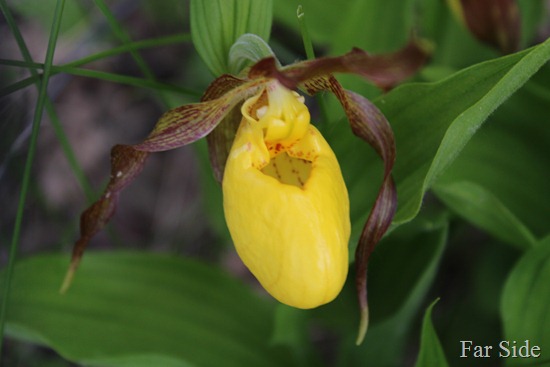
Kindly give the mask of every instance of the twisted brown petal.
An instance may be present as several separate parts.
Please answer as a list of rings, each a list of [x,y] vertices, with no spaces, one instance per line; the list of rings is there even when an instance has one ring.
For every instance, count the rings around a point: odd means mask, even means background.
[[[142,170],[149,152],[139,151],[130,146],[124,145],[115,145],[111,152],[111,173],[110,180],[101,198],[82,213],[80,220],[80,237],[73,247],[73,251],[70,266],[67,273],[61,288],[61,293],[66,292],[72,281],[73,277],[88,243],[94,235],[103,228],[114,214],[120,192],[132,182]]]
[[[351,73],[360,75],[384,90],[390,89],[415,73],[422,67],[427,60],[430,51],[428,45],[413,37],[410,42],[403,48],[393,53],[377,55],[372,55],[360,49],[356,48],[342,56],[334,57],[325,57],[297,63],[278,70],[275,59],[271,57],[261,60],[253,66],[249,72],[249,78],[266,77],[277,79],[289,89],[295,89],[297,85],[314,79],[336,73]]]
[[[70,266],[60,291],[65,292],[69,287],[85,250],[89,242],[108,222],[114,213],[120,192],[132,182],[142,170],[146,159],[150,152],[173,149],[193,142],[205,136],[215,128],[235,105],[262,86],[263,80],[245,81],[228,75],[224,75],[213,82],[203,97],[203,102],[185,105],[171,110],[162,115],[151,133],[144,142],[133,146],[123,145],[116,145],[111,152],[111,178],[101,198],[93,204],[82,214],[80,224],[80,237],[74,245]]]
[[[250,69],[248,80],[243,80],[226,74],[214,81],[206,91],[201,102],[186,105],[170,110],[163,115],[145,141],[133,146],[114,146],[112,153],[112,177],[102,197],[83,213],[81,220],[81,236],[75,245],[70,268],[62,288],[63,292],[67,289],[85,248],[92,237],[103,228],[114,213],[119,192],[132,182],[142,169],[149,152],[173,149],[193,142],[211,133],[223,121],[223,125],[213,134],[209,142],[211,159],[216,177],[220,180],[236,126],[237,117],[233,114],[228,115],[244,99],[258,92],[265,84],[268,78],[274,78],[291,89],[303,84],[312,93],[322,90],[330,90],[338,97],[346,112],[354,133],[369,143],[384,160],[385,168],[384,180],[364,229],[356,252],[357,286],[363,318],[359,341],[366,330],[367,311],[366,282],[366,270],[368,259],[375,245],[386,231],[395,212],[396,193],[391,173],[395,156],[395,148],[391,128],[384,117],[373,104],[361,96],[343,89],[331,75],[334,71],[359,74],[386,90],[412,74],[424,64],[428,54],[425,47],[413,39],[406,47],[392,54],[384,55],[371,55],[357,48],[340,57],[329,57],[298,63],[278,71],[274,58],[262,59]]]
[[[396,151],[393,132],[387,120],[374,104],[367,99],[355,93],[345,90],[333,76],[314,79],[304,84],[309,93],[315,93],[321,90],[329,90],[334,93],[344,108],[354,134],[366,141],[372,146],[384,162],[384,174],[382,183],[371,211],[361,234],[355,255],[356,277],[356,286],[360,310],[360,326],[356,344],[362,343],[368,327],[368,308],[366,284],[367,280],[367,267],[370,256],[376,245],[389,228],[397,208],[397,193],[391,173],[394,164]]]

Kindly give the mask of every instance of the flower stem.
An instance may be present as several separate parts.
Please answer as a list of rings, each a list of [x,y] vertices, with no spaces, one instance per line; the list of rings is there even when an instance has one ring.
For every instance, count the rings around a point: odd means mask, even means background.
[[[307,58],[311,60],[315,58],[314,50],[307,26],[305,18],[305,13],[302,5],[299,5],[297,9],[297,16],[299,24],[303,42]]]
[[[306,55],[309,60],[315,59],[315,55],[313,46],[306,22],[306,18],[304,9],[303,5],[299,5],[297,9],[297,16],[304,47]],[[322,123],[326,123],[328,121],[328,117],[327,108],[324,100],[322,94],[319,94],[315,97],[320,109]]]

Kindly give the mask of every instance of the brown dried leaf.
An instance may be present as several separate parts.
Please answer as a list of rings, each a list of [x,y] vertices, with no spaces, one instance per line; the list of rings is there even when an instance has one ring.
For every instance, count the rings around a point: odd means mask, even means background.
[[[61,289],[63,293],[68,289],[85,250],[89,242],[95,234],[103,228],[114,214],[120,192],[131,183],[142,170],[146,159],[150,152],[167,150],[182,146],[195,141],[206,135],[214,129],[231,109],[245,97],[255,92],[262,85],[262,80],[246,81],[228,75],[224,75],[214,81],[206,91],[203,97],[204,102],[185,105],[171,110],[163,115],[147,139],[143,142],[134,146],[118,145],[113,148],[111,154],[111,178],[101,198],[89,207],[81,216],[80,231],[80,237],[74,245],[71,264]]]

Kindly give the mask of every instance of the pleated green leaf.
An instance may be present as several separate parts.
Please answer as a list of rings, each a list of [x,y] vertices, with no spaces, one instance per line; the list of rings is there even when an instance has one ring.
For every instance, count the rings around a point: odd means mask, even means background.
[[[63,296],[58,291],[67,264],[67,254],[37,256],[21,262],[16,266],[11,297],[9,303],[7,326],[8,335],[48,346],[70,361],[95,366],[279,366],[289,364],[281,350],[269,346],[273,325],[274,304],[259,298],[245,286],[217,269],[192,260],[148,253],[88,253],[70,290]]]
[[[270,33],[272,20],[272,0],[191,0],[190,16],[192,41],[197,51],[212,73],[217,76],[230,72],[228,61],[230,48],[241,35],[248,33],[257,35],[267,41]]]
[[[550,57],[550,39],[526,51],[480,63],[456,73],[444,80],[433,83],[412,83],[403,85],[373,101],[385,115],[392,126],[395,134],[397,155],[393,173],[398,192],[398,207],[393,226],[402,224],[413,219],[420,209],[424,195],[444,171],[460,155],[462,150],[485,120],[506,100],[516,92]],[[377,185],[382,176],[382,167],[368,146],[352,135],[350,131],[339,126],[332,125],[324,128],[322,132],[337,155],[349,191],[352,226],[351,247],[355,243],[375,198]],[[550,119],[550,110],[538,108],[540,118]]]
[[[435,192],[446,204],[465,219],[503,241],[521,249],[528,249],[550,232],[548,221],[550,217],[550,191],[548,187],[550,180],[550,144],[549,114],[550,94],[550,65],[546,65],[519,91],[497,111],[490,117],[489,121],[465,148],[462,153],[436,183]]]
[[[265,40],[255,34],[245,33],[237,39],[230,49],[228,63],[231,74],[235,75],[239,75],[245,68],[254,64],[263,58],[275,56],[269,45],[267,44]]]
[[[540,358],[509,358],[508,365],[521,366],[533,365],[535,361],[537,366],[546,367],[550,366],[550,358],[546,351],[550,350],[550,319],[549,315],[550,305],[550,237],[547,237],[534,248],[525,254],[512,271],[505,285],[502,297],[501,308],[504,331],[504,340],[517,341],[517,348],[525,344],[525,340],[529,341],[531,347],[537,345],[542,352]]]
[[[433,83],[412,83],[401,86],[374,101],[388,119],[394,130],[396,142],[397,156],[393,172],[398,192],[398,210],[393,224],[401,224],[409,221],[416,216],[421,206],[424,194],[447,167],[460,155],[461,151],[484,121],[506,100],[512,95],[550,59],[550,39],[543,43],[526,51],[484,62],[463,70],[442,81]],[[338,157],[348,188],[350,196],[352,223],[352,243],[357,237],[375,196],[375,189],[381,173],[379,165],[369,149],[343,129],[333,129],[325,135]],[[545,114],[550,119],[550,111]]]
[[[423,321],[421,340],[420,351],[415,367],[430,367],[434,366],[441,367],[448,367],[448,363],[435,329],[432,323],[431,318],[432,311],[438,300],[435,300],[427,309]]]
[[[404,222],[414,217],[420,208],[424,192],[429,188],[434,181],[453,161],[487,117],[519,88],[546,62],[550,59],[550,39],[538,46],[517,54],[485,62],[464,70],[438,83],[406,85],[378,100],[378,104],[394,128],[397,144],[398,156],[394,170],[401,201],[395,221]]]

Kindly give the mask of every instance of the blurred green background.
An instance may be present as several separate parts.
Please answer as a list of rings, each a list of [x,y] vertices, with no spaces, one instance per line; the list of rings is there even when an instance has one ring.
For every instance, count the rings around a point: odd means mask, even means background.
[[[365,342],[358,348],[354,343],[358,320],[353,269],[341,295],[332,303],[309,312],[280,305],[266,295],[235,254],[222,214],[221,192],[209,166],[205,141],[150,157],[142,174],[121,196],[117,212],[107,230],[95,236],[67,296],[56,293],[69,262],[71,247],[78,234],[78,216],[101,192],[109,176],[109,153],[112,145],[140,143],[166,109],[197,100],[215,76],[191,40],[189,1],[67,0],[60,18],[54,21],[57,1],[0,0],[3,16],[0,21],[0,283],[4,290],[14,237],[18,237],[10,297],[1,300],[7,310],[1,364],[7,366],[270,366],[290,365],[309,366],[550,366],[550,120],[550,3],[537,0],[517,0],[521,24],[519,52],[508,56],[476,38],[443,0],[404,0],[302,1],[306,26],[317,56],[338,55],[358,46],[372,53],[393,52],[406,44],[412,32],[431,43],[434,51],[427,65],[401,86],[385,94],[355,76],[337,76],[345,86],[373,100],[390,121],[396,135],[397,155],[394,173],[400,203],[393,226],[374,253],[369,268],[370,327]],[[308,100],[314,120],[337,154],[350,193],[353,251],[379,185],[383,166],[370,147],[352,135],[339,105],[332,96],[322,95],[324,115],[315,99]],[[306,59],[295,0],[253,1],[237,0],[225,28],[270,33],[269,44],[283,64]],[[42,120],[34,115],[42,95],[32,71],[46,69],[22,56],[16,34],[20,33],[34,62],[44,63],[53,27],[60,25]],[[541,347],[540,358],[498,358],[498,343],[503,340],[529,341]],[[34,121],[41,121],[24,210],[17,212]],[[493,358],[460,358],[460,340],[494,346]],[[197,18],[208,38],[209,23]],[[208,6],[224,6],[221,1],[205,1]],[[211,43],[216,52],[229,46]]]

